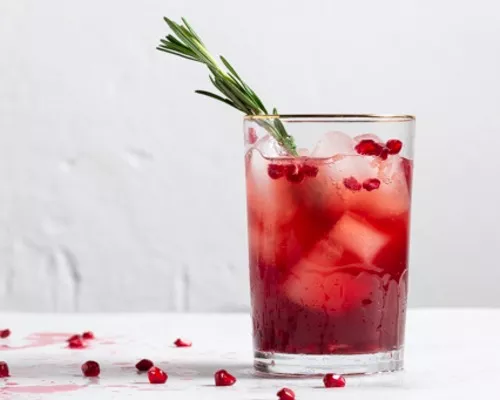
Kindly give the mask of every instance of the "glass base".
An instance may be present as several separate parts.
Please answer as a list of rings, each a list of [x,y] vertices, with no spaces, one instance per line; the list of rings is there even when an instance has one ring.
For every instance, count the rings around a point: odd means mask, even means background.
[[[257,372],[269,375],[281,375],[304,376],[322,375],[327,373],[346,374],[371,374],[385,372],[392,372],[402,370],[404,362],[404,353],[403,349],[393,351],[365,354],[343,355],[315,355],[274,353],[257,351],[254,354],[254,367]]]

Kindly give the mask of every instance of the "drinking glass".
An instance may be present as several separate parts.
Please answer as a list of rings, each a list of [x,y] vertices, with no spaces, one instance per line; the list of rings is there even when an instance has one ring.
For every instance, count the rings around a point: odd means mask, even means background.
[[[279,116],[247,116],[244,121],[250,276],[255,368],[262,373],[304,375],[328,373],[357,374],[395,371],[403,368],[405,319],[407,299],[409,235],[415,117],[407,115],[283,115]],[[269,133],[269,127],[280,123],[295,140],[299,156],[291,157]]]

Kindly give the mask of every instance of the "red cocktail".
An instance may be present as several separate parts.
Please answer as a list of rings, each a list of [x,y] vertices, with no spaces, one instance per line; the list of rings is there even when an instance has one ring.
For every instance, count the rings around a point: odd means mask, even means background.
[[[336,368],[334,372],[347,373],[375,372],[400,369],[402,365],[407,289],[409,229],[412,173],[411,148],[413,118],[401,117],[364,117],[369,121],[357,121],[359,130],[348,134],[335,131],[318,136],[308,148],[300,150],[301,157],[289,157],[266,132],[251,120],[246,123],[250,133],[247,138],[246,171],[251,292],[256,366],[260,371],[279,373],[318,373]],[[384,124],[379,125],[377,135],[363,133],[364,122],[392,124],[388,133],[394,135],[383,140]],[[341,124],[346,117],[330,117],[333,123]],[[405,129],[394,129],[394,124],[404,124]],[[395,118],[387,121],[376,118]],[[305,131],[308,123],[299,128]]]

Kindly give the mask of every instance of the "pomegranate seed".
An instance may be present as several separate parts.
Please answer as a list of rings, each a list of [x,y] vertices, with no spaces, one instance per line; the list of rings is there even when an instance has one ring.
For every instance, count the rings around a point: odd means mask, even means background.
[[[371,191],[379,188],[381,183],[379,179],[375,178],[372,178],[368,179],[363,182],[363,188],[368,191]]]
[[[148,378],[150,383],[153,384],[163,384],[167,381],[168,377],[168,376],[162,369],[152,366],[148,371]]]
[[[286,168],[286,176],[288,181],[294,183],[298,183],[302,182],[305,176],[302,168],[296,165],[288,165]]]
[[[313,165],[304,164],[302,167],[302,171],[304,174],[305,175],[309,177],[316,177],[319,171],[319,169],[317,166]]]
[[[182,339],[179,338],[174,342],[175,346],[180,347],[191,347],[192,345],[193,344],[189,341],[186,341]]]
[[[376,156],[380,155],[384,147],[380,144],[371,139],[363,139],[365,140],[361,140],[355,147],[355,151],[356,150],[358,154],[365,155]]]
[[[215,385],[218,386],[233,386],[237,379],[225,370],[221,369],[223,370],[218,370],[214,375],[215,381]]]
[[[379,156],[382,160],[386,160],[388,158],[389,150],[386,148],[384,148],[379,155]]]
[[[84,376],[89,377],[95,377],[99,376],[100,372],[100,367],[98,363],[94,361],[88,361],[83,364],[82,363],[81,369]]]
[[[147,359],[142,359],[134,366],[136,367],[138,371],[145,372],[149,370],[150,368],[154,366],[154,364],[151,360]]]
[[[11,333],[10,329],[3,329],[5,330],[0,330],[0,338],[8,338],[11,334]]]
[[[95,338],[94,333],[90,331],[87,331],[82,334],[82,338],[86,340],[90,340]]]
[[[0,378],[7,377],[9,377],[9,369],[7,363],[3,361],[0,361]]]
[[[410,160],[403,157],[401,159],[402,166],[404,171],[407,184],[411,194],[412,180],[412,176],[413,162]]]
[[[282,388],[281,390],[277,392],[277,395],[280,400],[294,400],[295,398],[295,394],[291,389],[287,388]]]
[[[254,128],[249,128],[248,131],[248,143],[250,144],[254,144],[257,140],[258,138],[256,132]]]
[[[329,388],[336,387],[345,387],[346,383],[345,379],[342,375],[334,374],[329,373],[324,376],[323,380],[325,387]]]
[[[353,191],[357,191],[361,190],[362,186],[357,180],[357,179],[351,176],[352,177],[346,178],[343,181],[345,187]]]
[[[389,154],[398,154],[401,150],[403,145],[401,141],[396,139],[392,139],[387,141],[386,146],[387,149]]]
[[[285,172],[285,168],[283,165],[277,164],[269,164],[268,167],[268,174],[270,178],[274,179],[278,179],[284,176]]]
[[[81,335],[77,334],[76,334],[74,335],[73,335],[67,339],[67,342],[69,342],[79,339],[81,339]]]
[[[68,341],[68,347],[72,349],[80,349],[85,347],[83,342],[80,336]]]

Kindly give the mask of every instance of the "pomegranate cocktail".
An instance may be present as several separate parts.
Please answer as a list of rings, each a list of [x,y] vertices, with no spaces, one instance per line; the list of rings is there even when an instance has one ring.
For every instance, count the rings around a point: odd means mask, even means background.
[[[275,358],[276,354],[287,355],[342,355],[391,354],[403,347],[407,286],[409,227],[412,161],[400,155],[405,144],[399,139],[382,140],[373,134],[350,135],[340,132],[330,132],[323,135],[311,150],[299,150],[299,157],[288,157],[269,134],[257,139],[251,127],[247,137],[246,170],[250,270],[254,344],[257,358]],[[341,372],[365,372],[347,368]]]

